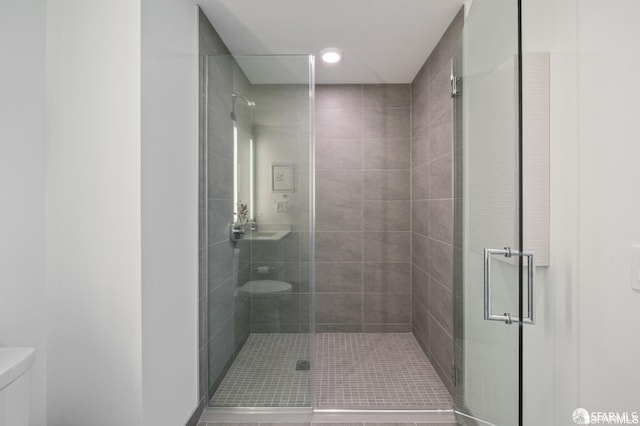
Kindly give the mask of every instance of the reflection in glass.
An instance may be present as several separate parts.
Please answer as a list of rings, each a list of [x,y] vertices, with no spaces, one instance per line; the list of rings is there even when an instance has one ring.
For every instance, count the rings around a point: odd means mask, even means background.
[[[207,58],[206,87],[206,145],[208,198],[207,287],[208,395],[210,407],[311,407],[311,381],[309,368],[310,292],[310,174],[311,136],[309,110],[313,87],[308,56],[290,56],[244,57],[217,56]],[[231,243],[223,231],[231,225],[244,230],[244,238]],[[272,182],[274,168],[282,167],[283,178],[275,188]]]

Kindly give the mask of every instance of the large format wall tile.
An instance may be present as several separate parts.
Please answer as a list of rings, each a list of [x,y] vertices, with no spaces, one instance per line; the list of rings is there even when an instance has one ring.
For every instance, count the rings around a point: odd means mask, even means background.
[[[429,271],[429,237],[413,232],[411,238],[412,236],[412,258],[411,260],[413,264],[425,271]]]
[[[233,199],[233,161],[216,155],[209,155],[209,168],[210,170],[208,174],[208,198],[213,199]]]
[[[452,290],[453,280],[453,248],[451,245],[443,243],[434,239],[430,238],[428,242],[429,246],[428,248],[429,252],[428,271],[432,277]]]
[[[366,148],[363,152],[364,169],[409,169],[410,163],[410,138],[400,139],[381,139],[371,138],[365,140]]]
[[[451,104],[451,108],[448,108],[429,125],[429,142],[428,144],[429,158],[436,159],[453,152],[453,109]]]
[[[424,126],[422,127],[417,127],[412,130],[411,149],[411,166],[414,167],[427,163],[429,156],[429,126]]]
[[[401,323],[408,324],[411,320],[411,313],[407,308],[411,300],[411,293],[388,293],[384,294],[374,293],[366,293],[364,296],[363,308],[364,312],[364,323],[371,323],[379,324],[388,323]]]
[[[228,280],[232,277],[233,267],[233,252],[228,241],[223,241],[221,242],[209,247],[208,252],[209,257],[208,262],[208,290],[209,292]]]
[[[407,108],[366,108],[364,111],[364,138],[369,139],[385,138],[388,139],[410,139],[410,110]]]
[[[358,293],[362,292],[363,273],[363,265],[361,262],[347,263],[326,263],[318,262],[316,265],[316,293]]]
[[[411,220],[412,232],[421,234],[425,236],[429,235],[429,200],[413,200],[412,204],[411,213]]]
[[[407,200],[399,200],[395,201],[365,201],[363,206],[364,210],[363,213],[364,229],[368,231],[410,231],[410,202]]]
[[[416,339],[427,355],[429,355],[428,351],[429,343],[429,314],[428,309],[419,302],[416,298],[412,298],[412,330]]]
[[[343,139],[338,138],[334,139],[328,139],[316,140],[316,170],[335,169],[362,169],[363,165],[363,143],[361,139]]]
[[[316,232],[316,261],[321,262],[362,262],[362,244],[363,232]]]
[[[435,280],[431,279],[429,282],[429,303],[428,307],[433,316],[449,335],[453,335],[453,295],[450,289],[441,284]]]
[[[363,297],[362,293],[320,293],[315,296],[316,322],[326,324],[362,324],[362,311]]]
[[[453,189],[452,185],[453,175],[453,160],[452,155],[447,155],[431,162],[429,169],[429,199],[452,199],[452,195]]]
[[[411,265],[408,263],[364,263],[364,293],[411,293]]]
[[[435,239],[449,244],[453,244],[453,199],[444,199],[442,200],[431,200],[429,203],[429,209],[428,214],[429,222],[433,228],[429,235]]]
[[[463,20],[462,9],[455,18],[413,81],[411,87],[412,137],[411,142],[412,242],[412,325],[414,334],[448,389],[452,391],[451,372],[453,348],[453,264],[454,222],[453,181],[454,112],[450,85],[452,60],[461,32]],[[461,242],[462,234],[455,236]]]
[[[363,226],[362,214],[363,208],[363,202],[358,200],[351,200],[336,199],[332,200],[325,200],[316,204],[316,231],[363,231]]]
[[[364,175],[364,185],[363,196],[365,200],[410,200],[410,174],[409,170],[365,170]]]
[[[365,262],[409,262],[411,254],[410,237],[410,232],[364,232],[364,243],[363,256]]]
[[[329,108],[361,108],[363,104],[363,89],[361,85],[318,85],[316,88],[315,99],[316,97],[316,109]]]
[[[387,294],[402,294],[410,299],[411,285],[410,250],[411,209],[410,205],[411,123],[411,87],[406,84],[393,85],[319,85],[316,91],[316,258],[316,290],[321,297],[317,306],[316,330],[328,332],[337,331],[379,332],[390,331],[409,331],[411,327],[411,316],[389,315],[383,308]],[[364,326],[362,315],[362,295],[367,295],[367,302],[378,314]],[[346,318],[344,309],[330,309],[330,302],[352,308],[357,304],[359,311]]]
[[[341,138],[361,138],[363,134],[362,109],[358,108],[316,108],[316,137],[320,139]]]
[[[210,292],[208,296],[208,320],[209,338],[211,338],[222,326],[227,320],[233,316],[234,310],[234,299],[233,295],[234,291],[234,284],[232,280],[228,280],[217,288]]]
[[[226,120],[231,109],[231,96],[233,76],[233,61],[228,57],[229,51],[204,14],[199,10],[198,15],[200,64],[199,145],[200,160],[199,175],[200,192],[199,197],[200,210],[199,224],[200,232],[199,297],[199,390],[200,404],[204,406],[206,393],[217,386],[237,347],[233,324],[236,312],[248,320],[248,312],[234,310],[233,292],[229,296],[229,286],[225,285],[231,276],[225,262],[232,259],[232,250],[226,242],[225,232],[226,224],[232,217],[232,191],[228,185],[233,180],[233,131],[231,120]],[[221,300],[215,302],[207,296],[209,291],[220,292]],[[206,69],[210,70],[207,87],[205,75]],[[209,221],[208,234],[202,232]],[[216,307],[206,305],[212,302],[216,303]],[[208,193],[204,191],[206,180]],[[206,330],[214,334],[208,337]],[[208,202],[209,211],[205,210]],[[203,166],[208,163],[209,169]],[[210,308],[216,312],[210,313]]]
[[[451,95],[451,87],[450,83],[451,79],[451,61],[448,61],[441,69],[433,70],[435,73],[429,88],[428,114],[429,124],[432,125],[436,118],[442,115],[443,111],[450,111],[453,103]]]
[[[228,240],[229,224],[233,215],[233,200],[229,199],[224,200],[214,199],[210,199],[208,203],[208,238],[209,244],[215,243]]]
[[[432,362],[446,386],[451,390],[451,383],[453,359],[453,339],[435,319],[430,315],[429,322],[429,350]]]
[[[265,329],[270,328],[272,332],[277,332],[278,319],[281,324],[300,324],[300,293],[293,293],[285,300],[279,301],[278,309],[274,309],[274,302],[268,298],[252,297],[251,316],[252,325],[261,326]]]
[[[339,201],[349,201],[362,200],[363,196],[363,174],[361,170],[318,170],[316,173],[316,196],[319,206],[325,201],[341,200]]]
[[[424,200],[429,198],[429,163],[425,163],[416,167],[412,168],[411,173],[411,190],[412,200]]]
[[[403,108],[409,108],[411,96],[410,85],[404,84],[389,84],[385,85],[363,85],[363,106],[366,107]]]
[[[413,299],[417,301],[424,307],[429,307],[429,277],[427,273],[418,267],[414,264],[412,267],[412,295]]]

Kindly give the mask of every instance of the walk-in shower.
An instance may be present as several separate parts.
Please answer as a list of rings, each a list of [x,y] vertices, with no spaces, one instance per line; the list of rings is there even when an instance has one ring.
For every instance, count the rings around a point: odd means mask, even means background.
[[[448,93],[440,111],[428,110],[429,85],[450,68],[450,62],[426,63],[414,84],[376,85],[313,85],[313,59],[307,56],[236,57],[221,55],[205,57],[204,98],[207,109],[203,152],[206,177],[206,238],[207,282],[206,286],[207,385],[209,406],[241,408],[278,407],[307,407],[319,410],[451,410],[450,370],[452,313],[439,307],[452,305],[451,276],[426,263],[427,255],[420,249],[451,251],[452,229],[434,222],[432,232],[411,223],[411,215],[428,214],[427,205],[451,207],[452,135],[438,158],[411,156],[412,128],[419,130],[452,117],[452,102]],[[411,174],[442,163],[444,182],[425,188],[423,182],[411,182]],[[453,44],[448,42],[437,50],[451,57]],[[454,39],[459,32],[458,20],[447,35]],[[428,299],[430,282],[441,290]],[[430,143],[426,140],[413,140],[414,145]],[[446,208],[440,214],[452,215]]]
[[[452,411],[454,334],[453,305],[454,202],[453,183],[454,113],[450,86],[452,59],[462,28],[463,13],[459,13],[411,84],[314,84],[314,58],[306,55],[258,56],[206,55],[202,57],[202,227],[201,337],[204,397],[211,408],[304,408],[327,412],[358,410],[387,410]]]
[[[353,410],[452,410],[451,370],[453,342],[452,275],[443,269],[452,265],[453,222],[452,211],[452,99],[447,91],[450,65],[462,18],[460,14],[412,84],[348,84],[314,85],[314,58],[305,55],[259,56],[206,55],[202,57],[202,227],[201,337],[204,397],[211,408],[312,408],[318,411]],[[425,135],[439,129],[439,152],[426,155],[436,142]],[[424,220],[433,211],[442,217],[429,228]],[[436,253],[441,264],[430,263],[427,252]],[[429,169],[437,172],[429,185]]]
[[[204,98],[207,106],[203,155],[206,160],[206,249],[207,269],[206,314],[208,403],[212,407],[312,407],[317,410],[420,409],[451,409],[451,395],[440,375],[450,367],[433,352],[433,362],[428,359],[431,344],[451,345],[451,340],[430,340],[427,325],[413,320],[409,305],[421,310],[428,302],[412,298],[412,269],[428,275],[430,268],[417,259],[412,267],[411,242],[430,237],[425,229],[411,229],[412,202],[419,211],[420,197],[411,198],[411,137],[412,91],[419,97],[426,96],[427,77],[413,85],[313,85],[313,58],[306,56],[237,57],[222,55],[206,57]],[[416,107],[413,112],[422,113],[428,126],[427,111]],[[416,167],[426,164],[426,160],[415,160]]]

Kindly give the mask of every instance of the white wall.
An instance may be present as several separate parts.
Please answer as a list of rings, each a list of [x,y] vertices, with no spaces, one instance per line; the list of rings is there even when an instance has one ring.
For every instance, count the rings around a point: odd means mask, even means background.
[[[45,0],[0,1],[0,145],[0,346],[35,346],[37,353],[34,369],[31,420],[33,426],[45,425],[46,400],[45,273],[44,222],[44,150],[45,128],[44,104],[45,90]]]
[[[47,387],[48,407],[48,425],[140,425],[142,420],[141,377],[141,309],[140,66],[140,3],[128,0],[47,0],[47,91],[46,228],[48,375]]]
[[[640,411],[638,390],[640,386],[640,292],[631,290],[630,246],[640,242],[640,192],[635,185],[640,183],[640,134],[639,129],[640,101],[640,3],[636,0],[579,0],[577,9],[579,110],[579,223],[580,353],[580,404],[590,411]]]
[[[188,419],[198,402],[198,340],[198,153],[197,149],[198,109],[198,56],[197,9],[193,0],[142,0],[142,257],[143,405],[144,425],[172,426],[182,424]]]
[[[541,322],[525,336],[526,356],[525,387],[530,424],[564,424],[569,422],[572,411],[580,405],[590,411],[638,411],[638,394],[634,391],[640,387],[640,366],[636,360],[640,350],[640,293],[630,289],[630,245],[640,242],[640,194],[632,185],[640,180],[640,168],[633,162],[640,157],[640,144],[637,128],[640,93],[640,83],[635,76],[640,75],[640,3],[633,0],[598,1],[594,0],[525,1],[524,30],[525,50],[551,51],[551,160],[551,187],[552,250],[551,267],[539,274]]]
[[[27,162],[30,146],[25,144],[8,182],[29,176],[21,202],[41,205],[28,210],[40,213],[41,226],[26,227],[28,217],[23,210],[7,218],[7,223],[23,218],[25,226],[16,228],[15,234],[29,232],[23,239],[37,259],[37,247],[46,244],[48,312],[37,324],[48,324],[48,383],[41,374],[40,401],[44,401],[44,388],[48,388],[48,425],[152,425],[184,424],[197,404],[197,19],[195,3],[175,0],[136,2],[120,0],[110,2],[53,0],[47,1],[47,83],[46,234],[44,230],[45,177],[43,152],[17,174],[18,166]],[[20,66],[41,74],[42,84],[29,86],[41,97],[16,89],[16,98],[31,100],[35,106],[44,104],[44,1],[40,23],[29,18],[42,35],[41,62]],[[44,268],[30,268],[16,261],[13,281],[22,268],[44,280]],[[9,140],[29,126],[25,116],[8,135]],[[25,325],[37,322],[35,315]],[[32,133],[45,131],[35,126]],[[39,254],[44,265],[44,250]],[[44,303],[36,313],[45,311]]]
[[[523,50],[531,52],[550,52],[550,258],[549,267],[537,267],[536,311],[537,325],[525,327],[524,353],[525,367],[524,373],[525,421],[526,425],[555,424],[566,424],[577,405],[578,383],[578,294],[579,288],[577,271],[578,219],[578,171],[577,94],[576,21],[575,0],[525,0],[523,4]]]

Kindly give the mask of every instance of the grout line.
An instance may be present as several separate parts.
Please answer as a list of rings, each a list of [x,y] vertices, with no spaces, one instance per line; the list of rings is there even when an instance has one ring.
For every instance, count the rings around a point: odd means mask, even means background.
[[[362,131],[361,147],[361,163],[363,168],[362,177],[361,175],[362,183],[361,187],[362,189],[361,199],[362,198],[361,220],[363,233],[361,239],[361,269],[362,269],[360,290],[361,296],[361,304],[360,308],[361,312],[361,328],[364,332],[364,325],[365,321],[364,316],[364,291],[365,285],[364,281],[365,269],[364,265],[365,255],[365,246],[364,242],[366,229],[365,228],[364,205],[365,195],[365,182],[364,178],[365,172],[365,160],[364,156],[365,148],[365,121],[364,94],[364,86],[360,84],[362,113],[361,114]]]

